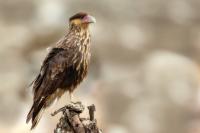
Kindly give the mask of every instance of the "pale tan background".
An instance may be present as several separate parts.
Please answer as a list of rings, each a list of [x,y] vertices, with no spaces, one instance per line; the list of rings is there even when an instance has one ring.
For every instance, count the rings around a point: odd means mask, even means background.
[[[200,51],[200,0],[90,0],[0,0],[0,133],[25,133],[29,132],[30,125],[25,125],[25,118],[32,103],[32,97],[30,89],[26,87],[32,81],[39,71],[40,65],[47,53],[46,48],[56,42],[63,34],[67,32],[68,24],[68,18],[72,15],[80,11],[85,11],[96,17],[97,23],[91,26],[92,38],[92,61],[88,77],[80,87],[75,92],[75,97],[79,100],[83,101],[86,106],[95,102],[97,109],[96,116],[100,127],[104,130],[104,133],[200,133],[200,87],[199,83],[200,79],[199,73]],[[51,118],[50,113],[62,106],[69,101],[67,94],[55,105],[50,108],[43,116],[37,128],[32,133],[47,133],[52,132],[59,117]]]

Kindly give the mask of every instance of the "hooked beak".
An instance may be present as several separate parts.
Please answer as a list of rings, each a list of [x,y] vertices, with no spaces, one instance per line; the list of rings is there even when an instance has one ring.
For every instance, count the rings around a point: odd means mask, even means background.
[[[82,19],[83,24],[84,23],[96,23],[96,19],[92,16],[88,15],[86,16]]]

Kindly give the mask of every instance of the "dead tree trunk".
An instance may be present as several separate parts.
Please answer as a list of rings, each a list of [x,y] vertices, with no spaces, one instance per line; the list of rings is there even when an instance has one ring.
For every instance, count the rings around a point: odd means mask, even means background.
[[[97,122],[95,118],[94,117],[95,106],[94,105],[88,106],[89,114],[89,118],[80,118],[80,114],[84,111],[84,107],[81,102],[76,102],[78,103],[72,103],[65,106],[56,111],[51,115],[54,116],[58,113],[61,112],[62,112],[62,115],[54,131],[54,133],[102,133],[102,132],[97,126]]]

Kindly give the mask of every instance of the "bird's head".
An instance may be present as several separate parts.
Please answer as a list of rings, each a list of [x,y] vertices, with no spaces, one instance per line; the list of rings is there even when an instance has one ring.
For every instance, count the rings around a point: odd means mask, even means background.
[[[73,25],[74,26],[83,27],[87,27],[89,24],[97,22],[96,21],[96,19],[92,16],[91,16],[86,13],[81,12],[79,13],[78,13],[74,15],[71,17],[70,16],[69,22],[71,27]]]

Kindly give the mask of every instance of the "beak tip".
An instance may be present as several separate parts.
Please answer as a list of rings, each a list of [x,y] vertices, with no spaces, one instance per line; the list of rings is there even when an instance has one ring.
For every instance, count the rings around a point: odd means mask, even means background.
[[[95,17],[88,15],[84,18],[83,22],[84,21],[88,23],[96,23],[96,21]]]
[[[96,19],[94,17],[93,23],[96,23]]]
[[[96,23],[96,21],[95,17],[91,16],[88,16],[89,20],[88,22],[91,23]]]

